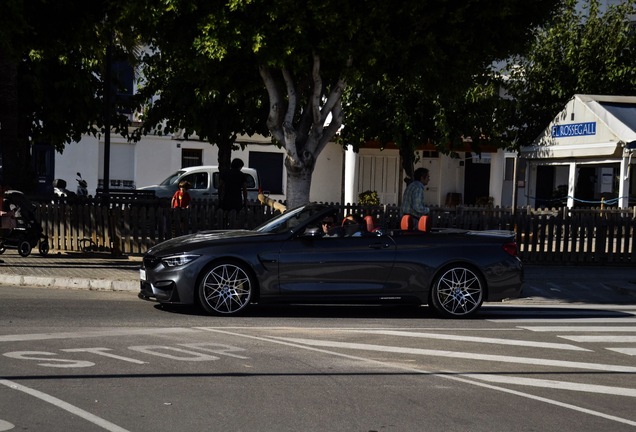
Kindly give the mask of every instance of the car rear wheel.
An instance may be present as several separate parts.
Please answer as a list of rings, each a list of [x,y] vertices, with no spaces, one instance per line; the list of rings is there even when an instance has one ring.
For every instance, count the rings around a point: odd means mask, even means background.
[[[218,262],[204,270],[204,275],[199,284],[198,291],[199,299],[202,306],[205,311],[211,314],[220,315],[229,315],[236,314],[242,311],[249,305],[254,288],[254,284],[253,280],[246,269],[242,265],[231,262]]]
[[[466,318],[476,313],[483,303],[485,291],[485,284],[480,276],[473,270],[467,266],[457,265],[446,268],[441,272],[434,282],[431,293],[431,301],[432,305],[439,314],[445,317],[456,318]]]

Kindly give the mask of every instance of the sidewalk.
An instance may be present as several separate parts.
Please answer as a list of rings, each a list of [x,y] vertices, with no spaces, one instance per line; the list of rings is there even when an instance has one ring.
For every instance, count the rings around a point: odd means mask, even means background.
[[[115,258],[107,253],[53,253],[44,258],[35,252],[26,258],[20,257],[15,249],[8,249],[0,258],[0,285],[46,287],[76,289],[127,291],[137,293],[139,289],[139,268],[141,264],[141,256]],[[526,265],[524,290],[521,298],[509,300],[508,303],[579,303],[602,304],[625,304],[636,305],[636,269],[632,267],[549,266]]]
[[[4,254],[0,255],[0,285],[28,286],[79,289],[125,291],[139,292],[139,270],[141,263],[141,257],[126,257],[116,258],[107,253],[52,253],[45,257],[40,256],[35,249],[29,257],[21,257],[15,249],[7,249]]]

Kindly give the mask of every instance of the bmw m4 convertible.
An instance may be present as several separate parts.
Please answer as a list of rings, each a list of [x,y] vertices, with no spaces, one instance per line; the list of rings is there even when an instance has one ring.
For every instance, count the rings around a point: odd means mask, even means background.
[[[287,211],[253,230],[225,230],[205,231],[168,240],[153,247],[145,254],[140,272],[141,286],[139,298],[173,304],[199,304],[208,314],[223,315],[238,314],[253,304],[271,302],[298,304],[317,303],[329,304],[344,303],[402,303],[429,304],[443,317],[462,318],[474,315],[485,301],[497,301],[520,296],[523,282],[523,266],[517,255],[514,233],[509,231],[474,231],[438,228],[426,231],[394,229],[368,231],[362,223],[341,226],[342,217],[334,207],[321,204],[309,204]],[[337,227],[328,229],[331,223],[337,221]]]

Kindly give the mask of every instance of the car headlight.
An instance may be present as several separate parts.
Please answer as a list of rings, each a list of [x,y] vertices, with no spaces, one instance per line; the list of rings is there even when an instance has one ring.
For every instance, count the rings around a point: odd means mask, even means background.
[[[168,267],[182,266],[188,264],[198,258],[201,255],[173,255],[175,256],[170,256],[162,258],[161,260],[164,265]]]

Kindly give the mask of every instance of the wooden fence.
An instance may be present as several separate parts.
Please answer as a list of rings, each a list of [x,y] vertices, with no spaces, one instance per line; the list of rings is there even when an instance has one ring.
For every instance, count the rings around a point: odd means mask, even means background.
[[[57,200],[35,203],[37,216],[49,241],[52,251],[100,251],[133,255],[143,254],[150,247],[169,238],[203,230],[253,228],[277,215],[273,208],[255,203],[238,212],[225,212],[217,208],[214,202],[196,202],[188,209],[170,209],[163,201],[138,199],[113,199],[107,204],[95,197],[71,201]],[[521,260],[528,263],[594,265],[604,264],[617,265],[634,265],[636,261],[636,250],[634,243],[636,223],[636,207],[629,209],[519,209],[513,214],[511,208],[464,206],[451,207],[435,207],[431,209],[432,226],[478,230],[490,229],[515,231]],[[372,214],[380,225],[386,228],[397,228],[399,224],[399,208],[395,206],[363,207],[355,205],[338,206],[344,213]]]

